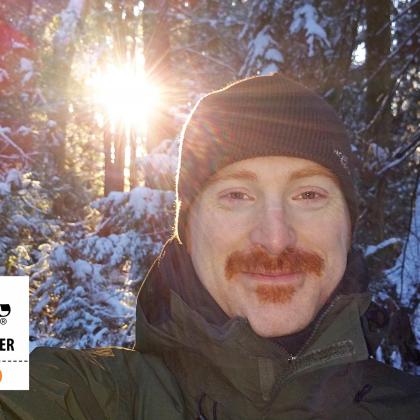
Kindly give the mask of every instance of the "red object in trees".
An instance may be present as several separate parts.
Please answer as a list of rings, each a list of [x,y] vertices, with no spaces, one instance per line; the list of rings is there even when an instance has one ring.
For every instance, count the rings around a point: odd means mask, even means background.
[[[22,67],[22,58],[29,60],[34,60],[35,56],[34,51],[34,44],[31,39],[21,32],[17,30],[0,18],[0,93],[7,94],[4,90],[9,88],[13,85],[20,90],[22,89],[27,90],[26,83],[21,83],[24,76],[24,70]],[[16,86],[17,85],[20,81],[20,85]]]
[[[25,153],[31,152],[32,146],[32,137],[30,133],[30,128],[24,128],[27,124],[25,112],[13,112],[8,104],[8,100],[14,100],[15,98],[20,101],[23,93],[30,95],[33,93],[35,85],[33,70],[35,57],[35,45],[29,37],[16,29],[4,20],[0,18],[0,98],[4,98],[3,106],[0,105],[0,126],[10,129],[4,133],[11,141],[0,137],[0,150],[3,160],[8,156],[13,156],[20,155],[19,149]]]

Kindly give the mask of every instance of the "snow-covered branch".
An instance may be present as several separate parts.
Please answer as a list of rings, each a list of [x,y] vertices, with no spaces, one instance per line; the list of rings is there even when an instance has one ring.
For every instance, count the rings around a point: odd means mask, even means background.
[[[10,134],[10,129],[7,127],[1,127],[0,125],[0,138],[8,145],[14,149],[18,151],[22,158],[26,160],[30,159],[29,158],[22,148],[21,148],[6,134]]]

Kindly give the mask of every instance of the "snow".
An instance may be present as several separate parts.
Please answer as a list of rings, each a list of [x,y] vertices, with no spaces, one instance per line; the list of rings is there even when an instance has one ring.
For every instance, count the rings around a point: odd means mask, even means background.
[[[255,38],[250,41],[249,46],[249,52],[241,69],[239,74],[248,75],[250,74],[244,74],[247,69],[255,69],[259,71],[259,74],[266,74],[279,71],[279,64],[284,62],[283,56],[277,43],[273,38],[270,32],[270,26],[266,26],[260,30],[260,31]],[[260,63],[268,61],[263,67]]]
[[[126,198],[127,194],[123,192],[112,191],[108,196],[108,199],[111,201],[116,205],[118,205],[122,203]]]
[[[132,239],[129,234],[112,234],[107,237],[99,237],[94,236],[80,242],[80,244],[83,248],[85,253],[94,257],[96,261],[113,266],[120,264],[130,252],[130,248],[132,244]]]
[[[28,59],[24,57],[23,56],[20,60],[20,71],[23,72],[32,72],[33,70],[33,60]]]
[[[15,49],[24,49],[28,47],[26,45],[15,40],[12,40],[12,48]]]
[[[20,60],[20,72],[25,73],[21,81],[22,85],[23,85],[29,81],[33,76],[34,72],[33,65],[33,60],[28,59],[24,57],[23,56]]]
[[[75,289],[73,291],[74,296],[83,296],[85,293],[85,291],[83,287],[79,285],[80,286],[75,287]]]
[[[389,238],[380,243],[375,245],[371,245],[367,246],[364,253],[365,257],[368,257],[387,247],[395,244],[399,244],[402,240],[399,238]]]
[[[380,162],[387,160],[389,156],[389,152],[385,149],[379,145],[373,142],[369,145],[369,150],[377,159]]]
[[[30,222],[23,216],[18,214],[12,216],[12,223],[19,227],[25,227],[30,225]]]
[[[56,34],[54,41],[56,45],[66,45],[70,43],[73,39],[79,20],[80,20],[84,5],[84,0],[69,0],[67,7],[61,12],[60,16],[61,20],[61,24],[59,29]]]
[[[394,268],[387,271],[388,278],[392,281],[399,285],[401,280],[401,274],[405,280],[405,286],[402,292],[403,301],[405,304],[412,294],[412,288],[416,286],[420,279],[420,242],[419,238],[420,234],[420,185],[417,191],[417,197],[415,209],[409,236],[406,244],[400,256],[397,260]]]
[[[35,313],[39,313],[48,303],[50,299],[48,294],[45,294],[32,309],[32,312]]]
[[[269,32],[270,28],[267,26],[261,30],[256,37],[251,43],[251,48],[252,52],[251,61],[253,61],[258,57],[265,56],[265,52],[272,46],[273,40]]]
[[[83,280],[86,280],[88,277],[92,272],[92,268],[91,264],[90,264],[84,260],[79,259],[72,263],[71,266],[74,272],[74,275]]]
[[[409,236],[405,246],[401,254],[397,260],[393,268],[389,269],[385,273],[388,279],[395,284],[397,289],[401,295],[401,303],[405,306],[409,306],[410,299],[418,294],[420,277],[420,189],[420,185],[417,186],[417,198]],[[420,304],[413,315],[412,324],[414,328],[414,332],[417,338],[417,342],[420,343]]]
[[[0,196],[6,196],[11,193],[12,187],[19,188],[21,185],[21,174],[16,169],[12,169],[7,172],[7,173],[5,177],[4,182],[0,182]]]
[[[294,12],[293,16],[293,20],[289,28],[291,33],[296,33],[303,29],[305,30],[308,47],[308,56],[311,57],[314,55],[314,42],[316,38],[318,41],[328,46],[330,45],[325,30],[321,27],[317,21],[318,19],[318,15],[316,9],[311,5],[307,4],[303,6],[298,8]]]
[[[145,213],[152,214],[156,214],[160,204],[160,195],[158,191],[145,187],[138,187],[130,191],[129,204],[134,211],[136,217],[139,218]]]
[[[265,56],[266,59],[281,62],[283,62],[283,57],[279,50],[274,48],[269,48],[266,53]]]
[[[268,75],[279,71],[279,67],[276,64],[272,63],[267,64],[269,65],[264,66],[260,72],[257,74],[262,75]]]
[[[401,353],[397,351],[394,350],[391,355],[392,365],[394,368],[402,370],[402,364]]]
[[[2,68],[0,68],[0,83],[10,78],[9,77],[9,76],[6,70]]]
[[[21,181],[21,175],[19,171],[15,169],[12,169],[8,171],[6,178],[6,182],[12,185],[12,184],[17,186],[20,185]]]
[[[0,126],[0,135],[7,135],[11,133],[11,131],[10,127],[8,127]]]
[[[5,182],[0,182],[0,197],[4,197],[10,194],[10,184],[4,183]]]
[[[379,362],[384,362],[383,351],[381,346],[378,346],[376,350],[375,355],[376,360],[381,361]]]
[[[32,131],[31,129],[23,125],[18,128],[17,133],[23,136],[29,135]]]
[[[53,257],[57,264],[58,265],[64,265],[68,262],[68,258],[67,254],[65,250],[65,247],[60,245],[55,248],[53,252]]]

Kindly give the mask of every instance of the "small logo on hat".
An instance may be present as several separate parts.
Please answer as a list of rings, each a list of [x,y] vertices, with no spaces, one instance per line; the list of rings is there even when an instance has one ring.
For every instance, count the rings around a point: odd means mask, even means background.
[[[348,175],[351,175],[350,169],[348,164],[349,160],[347,156],[341,151],[335,148],[334,153],[338,158],[341,165]]]

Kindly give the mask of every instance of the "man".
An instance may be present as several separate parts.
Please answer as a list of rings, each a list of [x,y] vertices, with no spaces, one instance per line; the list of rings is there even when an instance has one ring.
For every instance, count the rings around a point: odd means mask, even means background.
[[[361,319],[369,304],[363,265],[350,247],[357,214],[357,204],[353,181],[353,161],[349,142],[342,124],[332,109],[317,95],[298,84],[279,75],[246,79],[207,96],[198,103],[185,127],[180,152],[180,162],[177,180],[177,230],[148,274],[138,297],[136,346],[134,350],[106,349],[83,351],[56,349],[36,349],[31,358],[31,392],[3,392],[0,398],[3,418],[166,419],[413,419],[420,417],[420,380],[370,359],[368,332],[363,329]]]

